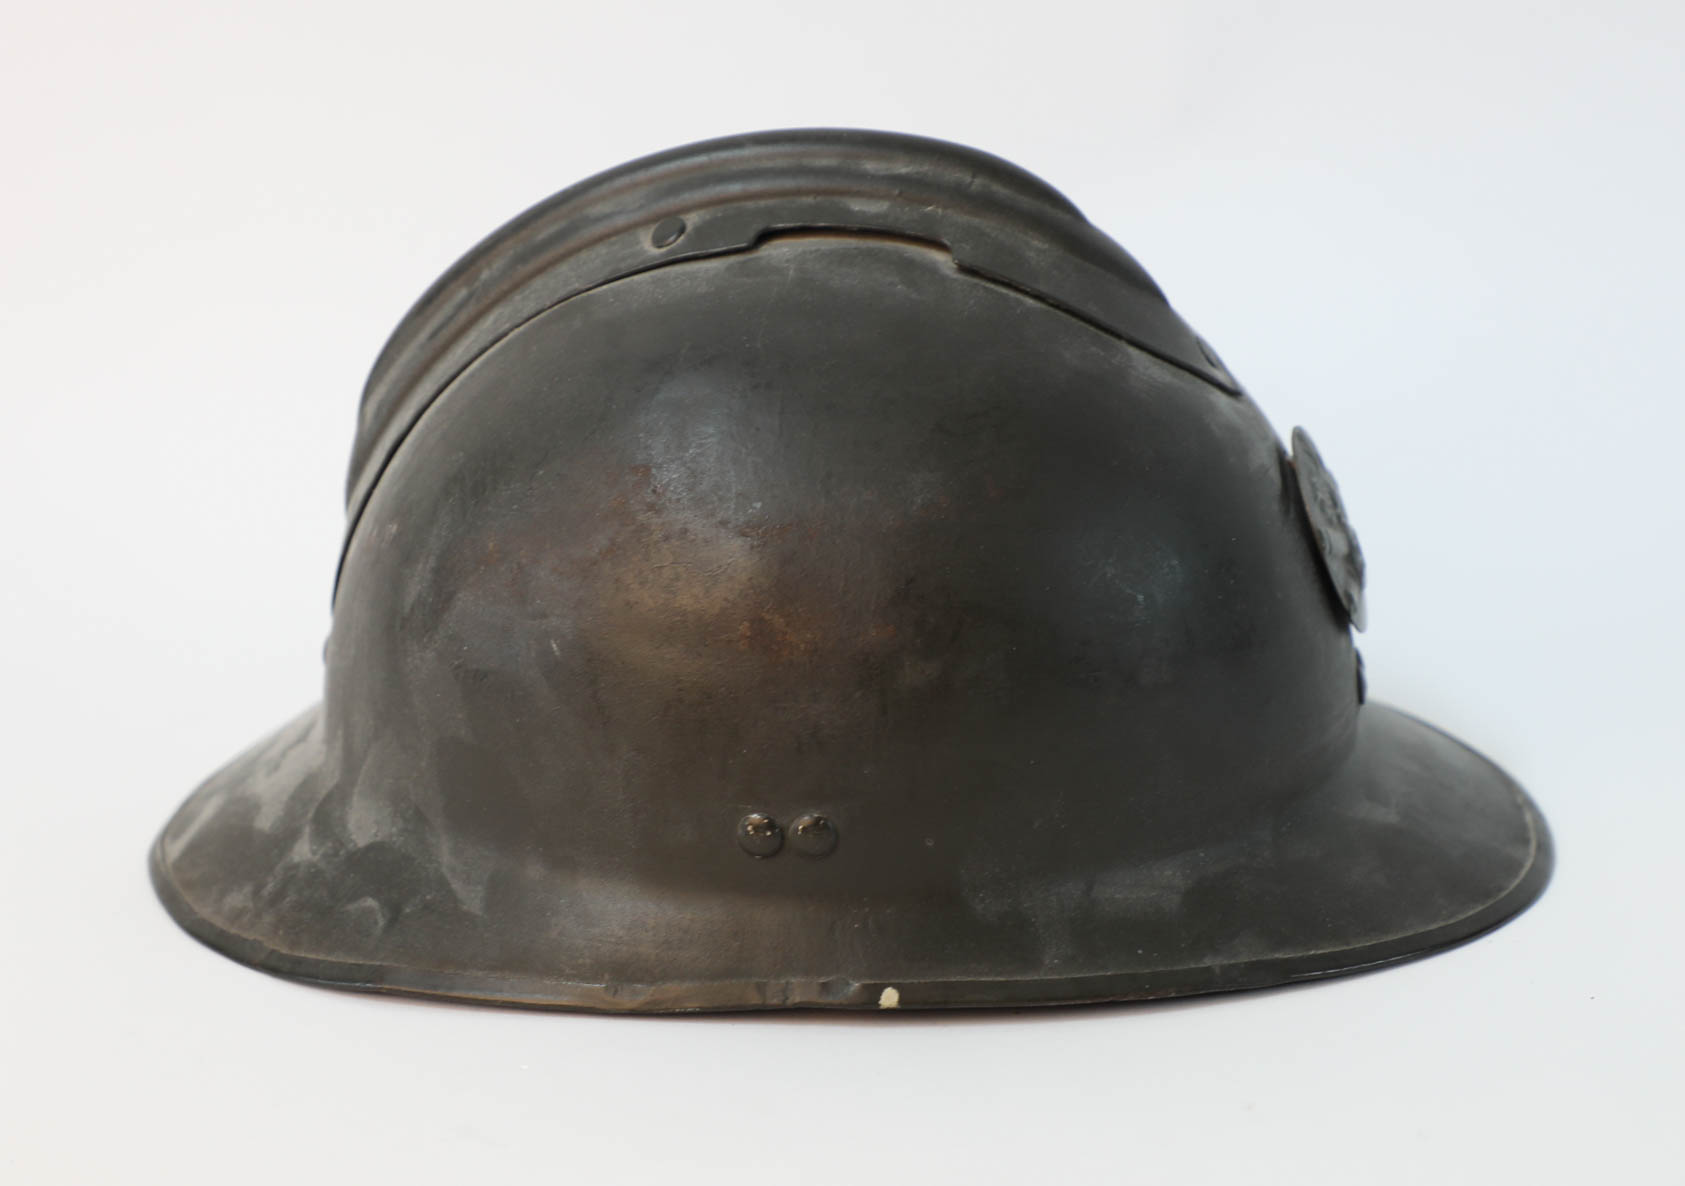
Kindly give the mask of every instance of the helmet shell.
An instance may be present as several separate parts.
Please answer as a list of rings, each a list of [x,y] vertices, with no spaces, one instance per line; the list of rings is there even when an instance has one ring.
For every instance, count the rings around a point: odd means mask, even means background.
[[[539,281],[484,283],[543,213],[494,238],[454,304],[424,297],[377,366],[352,471],[352,524],[339,577],[323,704],[202,787],[161,841],[156,871],[165,899],[194,932],[254,963],[328,982],[532,1004],[658,1009],[787,1005],[965,1004],[1156,995],[1273,982],[1430,950],[1512,914],[1543,887],[1549,843],[1532,805],[1494,766],[1394,711],[1362,704],[1347,584],[1331,579],[1326,506],[1307,513],[1303,476],[1257,408],[1120,251],[1080,254],[1091,231],[1062,199],[997,162],[990,233],[1016,220],[1027,266],[1003,276],[895,186],[869,219],[770,217],[749,236],[743,183],[701,182],[686,217],[652,201],[636,250],[681,244],[694,226],[734,225],[741,243],[637,268],[598,260],[595,280],[508,327],[502,322]],[[858,133],[760,142],[881,188]],[[589,209],[672,169],[661,157],[558,201]],[[1072,276],[1109,276],[1114,293],[1080,310],[1052,292]],[[1162,308],[1127,335],[1107,323],[1150,294]],[[581,268],[579,228],[545,275]],[[884,137],[886,158],[920,157],[922,142]]]

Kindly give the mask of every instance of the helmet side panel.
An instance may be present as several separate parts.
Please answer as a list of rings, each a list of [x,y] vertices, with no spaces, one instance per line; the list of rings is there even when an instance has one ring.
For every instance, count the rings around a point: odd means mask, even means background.
[[[1351,748],[1357,710],[1350,637],[1318,571],[1279,444],[1256,408],[1028,297],[958,272],[945,253],[885,239],[817,235],[773,240],[750,253],[666,267],[574,298],[517,330],[468,369],[418,423],[375,490],[345,564],[330,649],[318,835],[326,850],[386,845],[388,861],[437,871],[411,909],[453,931],[456,950],[524,929],[548,961],[576,942],[599,966],[547,970],[622,979],[655,974],[677,946],[724,977],[763,961],[769,943],[817,974],[866,957],[889,931],[908,952],[958,933],[944,918],[992,918],[987,943],[1045,944],[1047,919],[1033,915],[1038,886],[1072,886],[1123,861],[1159,859],[1248,830],[1324,780]],[[818,813],[834,826],[834,850],[754,858],[738,844],[737,821],[758,811],[783,824]],[[824,926],[733,928],[732,913],[752,894],[774,912],[825,905]]]

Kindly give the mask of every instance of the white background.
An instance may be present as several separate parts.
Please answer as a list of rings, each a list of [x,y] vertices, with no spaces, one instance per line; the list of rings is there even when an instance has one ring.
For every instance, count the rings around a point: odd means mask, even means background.
[[[7,626],[0,690],[0,1179],[20,1183],[579,1182],[1685,1182],[1681,927],[1682,531],[1685,21],[1678,3],[841,4],[8,3],[0,36],[1,606]],[[855,125],[919,132],[979,145],[1048,177],[1145,264],[1285,431],[1305,423],[1339,477],[1371,561],[1370,689],[1467,737],[1514,772],[1544,806],[1560,845],[1557,879],[1535,909],[1473,946],[1381,973],[1287,990],[1164,1005],[957,1016],[624,1019],[423,1005],[305,988],[248,971],[189,941],[154,902],[143,868],[150,837],[202,775],[316,696],[356,397],[383,337],[434,276],[480,236],[558,187],[639,154],[715,134],[788,125]]]

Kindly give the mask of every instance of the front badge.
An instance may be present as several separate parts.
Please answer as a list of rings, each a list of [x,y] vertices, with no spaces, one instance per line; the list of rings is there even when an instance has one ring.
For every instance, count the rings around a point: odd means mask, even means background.
[[[1325,464],[1309,434],[1303,428],[1295,427],[1292,433],[1292,460],[1299,492],[1326,573],[1353,626],[1361,632],[1366,626],[1366,612],[1364,600],[1365,564],[1361,547],[1347,517],[1337,483]]]

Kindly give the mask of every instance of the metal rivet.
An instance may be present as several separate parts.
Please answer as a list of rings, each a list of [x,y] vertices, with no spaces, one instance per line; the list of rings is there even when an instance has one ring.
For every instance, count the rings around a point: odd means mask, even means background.
[[[783,833],[776,821],[767,814],[756,812],[745,816],[739,821],[737,829],[738,841],[744,851],[758,858],[770,857],[779,851],[783,844]]]
[[[831,853],[836,847],[838,838],[836,827],[828,817],[815,813],[808,813],[798,818],[791,826],[791,842],[798,852],[811,857],[822,857]]]
[[[670,216],[657,223],[651,234],[652,245],[658,249],[670,246],[681,238],[687,229],[685,221],[678,216]]]

